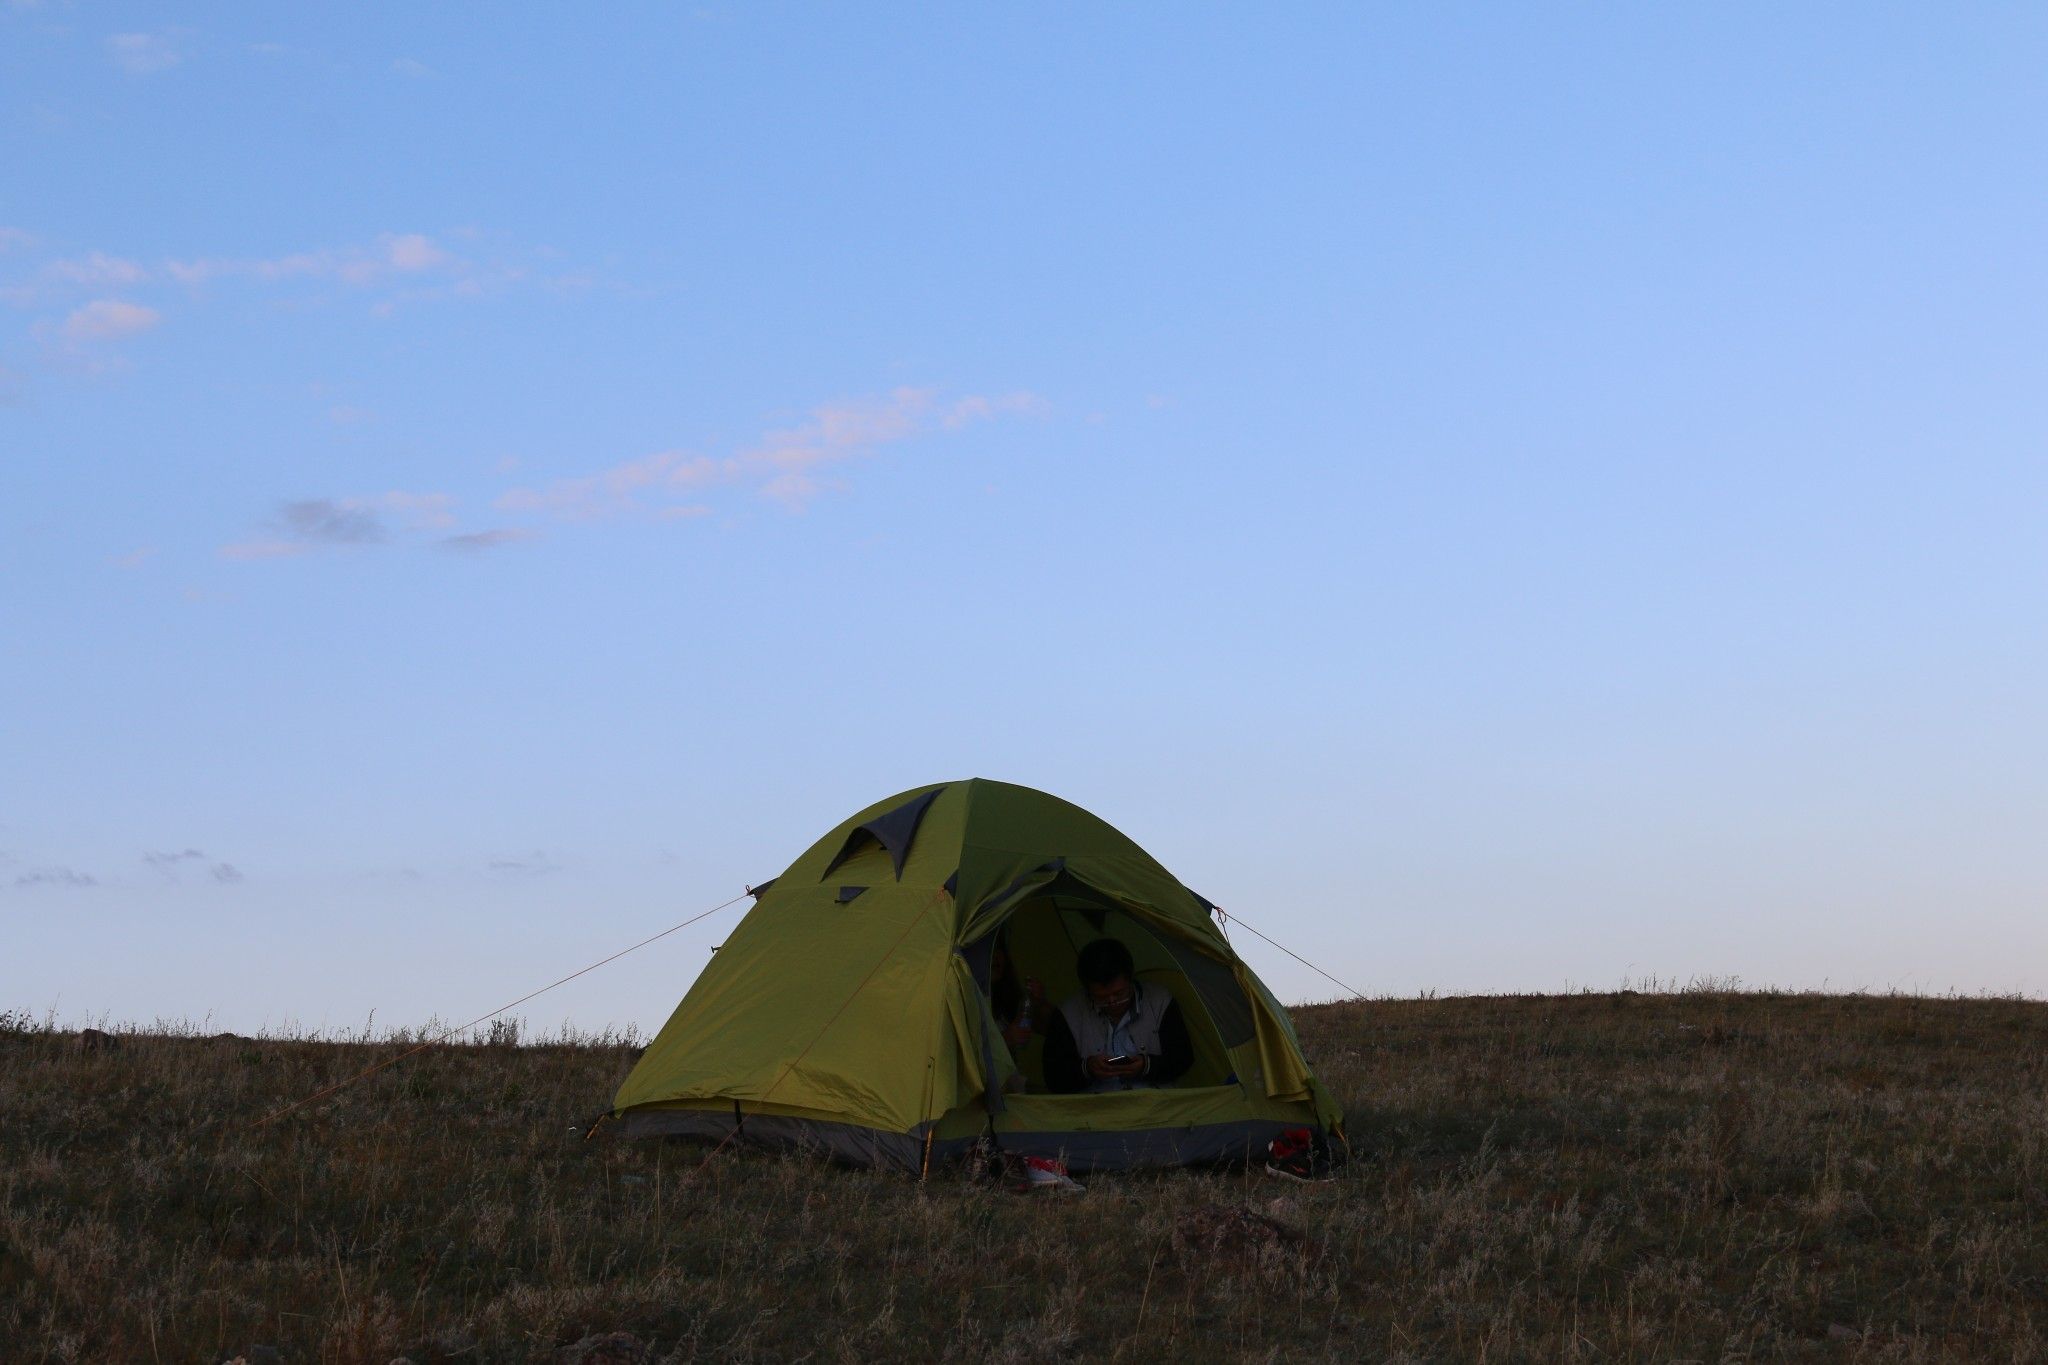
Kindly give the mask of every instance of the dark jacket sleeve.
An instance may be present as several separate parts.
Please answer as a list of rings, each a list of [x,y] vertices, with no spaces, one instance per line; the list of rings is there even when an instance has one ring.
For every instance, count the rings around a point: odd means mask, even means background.
[[[1167,1007],[1160,1020],[1160,1054],[1148,1054],[1149,1065],[1144,1078],[1156,1085],[1168,1085],[1178,1079],[1191,1067],[1193,1060],[1192,1044],[1177,1001]]]
[[[1049,1090],[1058,1093],[1074,1093],[1087,1089],[1087,1079],[1077,1047],[1063,1013],[1055,1008],[1046,1020],[1042,1029],[1044,1044],[1042,1059],[1044,1075]]]

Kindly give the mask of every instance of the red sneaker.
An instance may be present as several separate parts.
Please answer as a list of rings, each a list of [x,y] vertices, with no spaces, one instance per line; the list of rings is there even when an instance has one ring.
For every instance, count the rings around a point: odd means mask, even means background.
[[[1277,1177],[1303,1182],[1327,1181],[1333,1178],[1328,1162],[1319,1157],[1312,1134],[1308,1128],[1291,1128],[1284,1131],[1269,1143],[1265,1168],[1268,1173]]]
[[[1063,1162],[1050,1158],[1026,1156],[1015,1159],[1013,1189],[1018,1192],[1044,1191],[1062,1193],[1083,1193],[1084,1187],[1070,1177]]]

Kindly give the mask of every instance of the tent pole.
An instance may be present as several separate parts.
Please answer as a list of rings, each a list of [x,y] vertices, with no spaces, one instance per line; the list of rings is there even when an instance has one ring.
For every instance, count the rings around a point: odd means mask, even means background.
[[[921,1107],[926,1131],[924,1137],[920,1176],[921,1184],[928,1178],[933,1141],[935,1136],[935,1126],[930,1113],[932,1092],[934,1084],[934,1057],[928,1056],[924,1103]]]

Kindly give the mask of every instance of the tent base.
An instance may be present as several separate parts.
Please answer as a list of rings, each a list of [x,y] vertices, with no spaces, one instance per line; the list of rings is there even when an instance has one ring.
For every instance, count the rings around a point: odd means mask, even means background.
[[[1122,1131],[994,1131],[988,1135],[996,1150],[1010,1154],[1059,1158],[1074,1172],[1245,1163],[1264,1151],[1267,1143],[1287,1129],[1314,1125],[1271,1119],[1249,1119],[1215,1123]],[[924,1169],[926,1139],[921,1133],[892,1133],[853,1124],[783,1115],[742,1115],[706,1109],[644,1109],[625,1113],[617,1119],[626,1137],[677,1136],[722,1142],[737,1136],[737,1141],[770,1149],[808,1151],[850,1166],[918,1173]],[[929,1159],[934,1166],[964,1158],[980,1144],[978,1136],[933,1137]]]
[[[1052,1157],[1063,1160],[1070,1171],[1080,1172],[1204,1165],[1241,1165],[1263,1154],[1268,1143],[1284,1131],[1308,1125],[1272,1119],[1246,1119],[1199,1125],[1123,1131],[1041,1131],[995,1132],[992,1137],[1000,1150],[1018,1155]]]
[[[722,1142],[732,1138],[737,1125],[739,1142],[770,1149],[807,1151],[845,1165],[919,1173],[924,1164],[924,1139],[920,1134],[892,1133],[852,1124],[780,1115],[754,1114],[736,1118],[732,1112],[678,1109],[655,1109],[626,1112],[617,1121],[625,1137],[686,1137]],[[970,1138],[934,1139],[932,1161],[960,1156],[973,1144]]]

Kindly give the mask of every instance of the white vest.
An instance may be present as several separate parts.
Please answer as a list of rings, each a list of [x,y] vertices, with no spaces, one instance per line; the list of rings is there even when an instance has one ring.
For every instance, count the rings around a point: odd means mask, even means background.
[[[1086,1059],[1096,1055],[1115,1055],[1121,1042],[1128,1041],[1130,1051],[1154,1056],[1162,1054],[1160,1028],[1165,1012],[1174,1003],[1171,993],[1161,986],[1148,986],[1133,980],[1134,999],[1130,1011],[1120,1020],[1112,1021],[1093,1005],[1084,991],[1067,998],[1059,1007],[1071,1033],[1086,1077]],[[1143,1077],[1088,1080],[1089,1091],[1100,1092],[1152,1086],[1152,1081]]]

